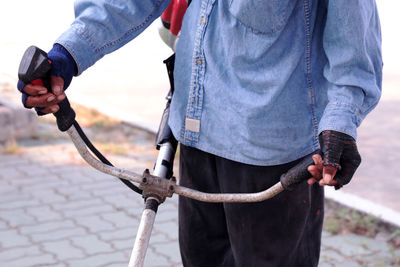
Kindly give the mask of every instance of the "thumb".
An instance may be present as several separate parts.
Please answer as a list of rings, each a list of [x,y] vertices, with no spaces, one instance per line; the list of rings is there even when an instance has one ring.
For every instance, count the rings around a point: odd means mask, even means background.
[[[62,77],[53,76],[52,75],[50,79],[51,89],[52,87],[52,92],[57,96],[62,94],[64,90],[64,81]]]
[[[331,185],[335,184],[335,182],[334,178],[336,174],[337,170],[338,169],[332,166],[324,166],[323,169],[322,179],[320,181],[320,185]]]

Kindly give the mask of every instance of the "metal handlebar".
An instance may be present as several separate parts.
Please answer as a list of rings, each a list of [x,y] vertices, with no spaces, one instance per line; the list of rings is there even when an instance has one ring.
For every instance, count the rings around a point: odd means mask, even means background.
[[[90,153],[85,144],[78,133],[78,131],[73,124],[66,132],[68,133],[71,139],[82,158],[90,165],[96,169],[102,172],[119,178],[128,180],[133,182],[140,183],[142,180],[142,175],[126,170],[107,165],[98,160]]]
[[[169,180],[159,177],[147,174],[146,176],[138,174],[134,172],[110,166],[103,163],[96,159],[88,150],[85,144],[82,140],[74,126],[71,126],[67,131],[75,146],[82,157],[89,165],[102,172],[119,178],[124,179],[141,184],[140,188],[143,188],[149,184],[153,187],[160,187],[159,192],[163,191],[166,192],[162,197],[171,197],[173,193],[201,201],[208,202],[227,202],[231,203],[238,202],[259,202],[273,197],[284,190],[284,187],[281,182],[276,183],[275,185],[263,191],[254,193],[208,193],[202,192],[181,186],[176,184],[174,179]]]

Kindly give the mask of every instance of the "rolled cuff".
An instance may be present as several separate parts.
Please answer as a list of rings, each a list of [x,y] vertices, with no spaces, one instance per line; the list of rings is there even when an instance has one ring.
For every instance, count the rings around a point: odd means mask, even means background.
[[[78,26],[73,24],[70,28],[59,37],[55,42],[63,46],[70,54],[74,60],[76,64],[77,68],[77,77],[84,71],[91,66],[104,55],[96,52],[95,46],[91,44],[89,37],[85,37],[85,31]]]
[[[356,140],[357,138],[357,128],[361,123],[363,117],[360,112],[359,108],[353,105],[344,103],[330,102],[326,107],[323,115],[320,121],[319,125],[318,134],[326,130],[333,130],[344,133],[351,136]]]

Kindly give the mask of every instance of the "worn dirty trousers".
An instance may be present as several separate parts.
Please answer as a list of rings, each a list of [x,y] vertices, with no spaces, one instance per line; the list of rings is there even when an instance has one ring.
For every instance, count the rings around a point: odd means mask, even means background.
[[[285,191],[271,199],[256,203],[206,203],[182,197],[179,198],[179,238],[181,255],[184,266],[189,267],[225,267],[241,266],[252,267],[283,266],[288,267],[317,266],[319,258],[324,209],[323,204],[324,195],[323,188],[318,185],[310,186],[305,182],[292,191]],[[299,161],[296,161],[281,165],[273,166],[257,166],[244,164],[222,158],[181,144],[180,153],[180,184],[187,187],[202,191],[216,193],[257,192],[270,187],[279,181],[279,177]]]

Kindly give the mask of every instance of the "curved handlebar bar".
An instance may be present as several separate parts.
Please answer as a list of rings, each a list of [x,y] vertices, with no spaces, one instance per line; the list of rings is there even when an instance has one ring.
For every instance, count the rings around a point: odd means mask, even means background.
[[[293,186],[311,177],[307,170],[308,166],[313,164],[311,154],[297,165],[281,177],[281,181],[277,183],[273,186],[263,191],[254,193],[207,193],[176,185],[174,181],[170,181],[167,183],[163,183],[169,188],[165,189],[170,192],[169,197],[173,193],[201,201],[208,202],[227,202],[231,203],[236,202],[259,202],[271,198],[286,189],[291,190]],[[134,172],[110,166],[103,163],[96,159],[88,150],[85,144],[79,135],[75,127],[71,126],[67,131],[81,156],[89,165],[102,172],[119,178],[128,180],[137,183],[145,183],[143,176]],[[161,180],[167,180],[156,176],[150,176],[154,179],[159,179],[158,184],[162,184]],[[312,154],[319,153],[318,151]]]
[[[140,183],[142,180],[142,175],[126,170],[121,169],[111,166],[105,164],[95,158],[88,150],[85,144],[79,135],[74,125],[73,125],[66,131],[70,137],[82,158],[90,165],[96,169],[104,173],[123,179],[129,180],[133,182]]]

